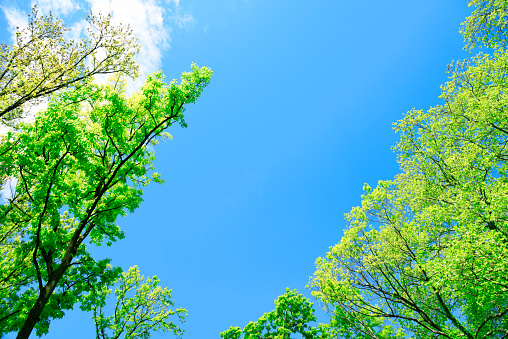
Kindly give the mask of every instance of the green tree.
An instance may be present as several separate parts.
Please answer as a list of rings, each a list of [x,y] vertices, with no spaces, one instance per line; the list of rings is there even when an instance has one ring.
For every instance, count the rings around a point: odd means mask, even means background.
[[[503,0],[469,0],[467,6],[475,6],[475,9],[462,25],[460,32],[463,34],[466,44],[464,49],[470,50],[476,47],[484,47],[496,49],[506,49],[508,41],[508,4]]]
[[[478,7],[464,24],[462,31],[470,48],[479,43],[496,51],[491,55],[481,53],[469,61],[458,62],[449,68],[450,80],[442,88],[443,103],[426,111],[412,110],[394,126],[401,138],[395,149],[402,172],[392,181],[380,181],[374,190],[366,184],[361,206],[353,208],[346,216],[349,226],[339,244],[331,247],[326,257],[316,260],[317,270],[310,282],[314,294],[338,320],[341,334],[350,338],[387,338],[398,336],[420,338],[508,338],[508,149],[508,92],[508,52],[504,50],[505,18],[508,2],[491,0],[469,2]]]
[[[152,331],[172,332],[178,336],[184,332],[168,318],[175,314],[182,323],[188,312],[182,308],[171,310],[175,303],[171,298],[171,291],[158,285],[160,281],[156,276],[144,279],[137,266],[133,266],[127,271],[121,274],[114,283],[119,285],[115,290],[116,301],[113,315],[104,316],[104,308],[111,289],[105,287],[100,290],[93,290],[82,302],[82,309],[93,312],[96,331],[96,338],[100,339],[119,338],[123,335],[124,339],[150,338]]]
[[[131,76],[137,76],[138,68],[133,59],[139,48],[137,39],[132,36],[129,27],[111,25],[109,16],[104,17],[100,15],[96,16],[91,14],[86,18],[90,25],[87,29],[89,36],[78,41],[64,39],[65,27],[62,22],[51,15],[47,16],[39,16],[35,5],[26,28],[17,30],[15,44],[10,47],[4,44],[0,44],[0,122],[6,124],[23,115],[23,104],[28,103],[34,103],[56,91],[71,86],[77,87],[83,85],[87,79],[97,74],[120,73]],[[99,52],[103,57],[98,57]]]
[[[0,333],[18,332],[18,338],[27,338],[35,327],[37,335],[47,333],[50,320],[64,316],[64,310],[70,309],[84,293],[103,289],[120,276],[120,269],[108,267],[109,260],[95,261],[87,250],[87,243],[108,245],[125,235],[115,223],[117,217],[134,211],[142,201],[142,188],[151,181],[162,182],[160,176],[152,171],[154,155],[148,146],[171,136],[164,131],[175,123],[186,126],[184,118],[185,105],[195,102],[211,77],[212,71],[206,67],[200,68],[193,64],[190,72],[183,72],[180,84],[174,80],[167,86],[162,72],[150,75],[141,89],[128,99],[125,95],[125,83],[119,77],[113,78],[108,85],[97,85],[89,81],[79,87],[66,90],[52,96],[47,109],[37,114],[34,123],[19,123],[17,132],[10,132],[2,138],[0,145],[0,177],[3,183],[17,182],[6,202],[0,208]]]
[[[242,329],[238,327],[231,327],[220,334],[223,339],[261,339],[289,339],[292,334],[298,333],[303,338],[311,339],[316,338],[334,338],[334,332],[328,325],[320,324],[315,328],[309,324],[316,321],[313,305],[310,300],[297,293],[297,290],[292,291],[288,288],[285,294],[278,297],[275,301],[276,309],[264,314],[255,322],[250,322]]]

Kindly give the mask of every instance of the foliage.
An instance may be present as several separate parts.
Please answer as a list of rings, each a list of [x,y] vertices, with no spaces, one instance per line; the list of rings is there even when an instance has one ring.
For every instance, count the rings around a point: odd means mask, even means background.
[[[34,6],[27,28],[17,30],[15,44],[11,47],[4,44],[0,44],[0,122],[6,123],[20,117],[23,113],[23,104],[36,101],[58,90],[74,86],[82,86],[90,78],[97,74],[105,74],[118,72],[134,77],[138,71],[133,59],[139,49],[137,41],[131,34],[129,27],[111,25],[109,16],[95,16],[91,14],[86,18],[89,24],[87,31],[89,36],[78,41],[64,39],[64,32],[67,30],[61,21],[51,16],[38,16],[37,7]]]
[[[484,46],[488,48],[498,49],[505,49],[508,41],[508,3],[504,0],[470,0],[467,5],[476,7],[472,13],[462,25],[460,32],[463,34],[466,44],[464,49],[470,50],[477,46],[480,47]]]
[[[194,102],[209,82],[212,72],[207,67],[199,68],[193,64],[190,72],[184,72],[179,85],[175,80],[166,86],[162,72],[149,75],[142,89],[126,99],[124,82],[118,76],[106,85],[87,83],[74,89],[60,92],[51,98],[48,108],[37,115],[34,124],[22,123],[18,126],[19,132],[9,132],[0,143],[0,177],[5,185],[16,183],[11,196],[3,197],[7,200],[0,208],[0,333],[19,331],[18,338],[27,338],[35,326],[38,335],[47,333],[50,320],[62,317],[65,309],[70,309],[84,293],[93,290],[100,290],[119,277],[120,270],[108,267],[108,260],[96,261],[88,254],[86,242],[101,245],[105,240],[108,245],[125,235],[115,223],[116,218],[136,209],[142,200],[142,188],[151,181],[162,182],[158,173],[151,173],[154,154],[147,146],[171,136],[164,131],[175,123],[186,126],[184,118],[185,105]]]
[[[121,274],[115,283],[119,285],[115,290],[114,294],[117,300],[114,309],[114,315],[104,316],[104,310],[107,298],[111,290],[106,287],[93,291],[82,300],[82,308],[87,311],[92,311],[96,329],[96,337],[100,339],[119,338],[123,334],[124,339],[151,338],[151,331],[173,332],[177,335],[181,335],[183,331],[171,321],[166,320],[171,316],[176,315],[182,322],[187,314],[186,310],[182,308],[171,310],[175,303],[171,298],[171,291],[159,286],[160,280],[155,276],[151,278],[144,279],[137,266],[132,266],[128,271]]]
[[[317,270],[310,282],[315,297],[322,301],[333,315],[342,335],[348,338],[473,338],[508,338],[508,152],[508,96],[505,89],[508,85],[508,53],[503,49],[506,2],[493,1],[470,1],[479,7],[468,20],[463,32],[471,44],[482,43],[497,50],[491,55],[480,53],[469,61],[458,62],[449,68],[450,80],[442,88],[443,103],[427,110],[411,110],[394,127],[401,137],[395,149],[402,172],[392,181],[380,181],[374,190],[366,184],[361,206],[353,208],[346,216],[348,227],[341,241],[330,249],[326,256],[316,261]]]
[[[243,339],[258,339],[262,338],[279,339],[289,339],[291,334],[297,333],[301,334],[302,338],[334,338],[334,333],[328,325],[320,324],[316,327],[312,327],[309,323],[316,321],[313,305],[308,299],[297,293],[297,290],[292,291],[288,288],[285,294],[278,297],[275,301],[276,309],[264,314],[255,322],[249,322],[243,330],[238,327],[231,327],[220,334],[223,339],[240,339],[243,332]]]

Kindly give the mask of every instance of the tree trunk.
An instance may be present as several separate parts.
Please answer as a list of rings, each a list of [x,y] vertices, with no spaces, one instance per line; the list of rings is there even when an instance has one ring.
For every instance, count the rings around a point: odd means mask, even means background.
[[[72,255],[65,255],[64,260],[59,266],[53,273],[44,287],[40,292],[39,296],[35,304],[31,309],[20,330],[17,335],[16,339],[28,339],[33,329],[37,323],[42,312],[58,283],[67,269],[75,253],[70,254]]]
[[[25,321],[16,338],[19,339],[28,339],[34,327],[38,321],[40,316],[52,293],[56,285],[56,280],[55,282],[51,281],[52,282],[48,282],[39,295],[38,299],[34,305],[31,309]],[[51,284],[53,286],[51,289]]]

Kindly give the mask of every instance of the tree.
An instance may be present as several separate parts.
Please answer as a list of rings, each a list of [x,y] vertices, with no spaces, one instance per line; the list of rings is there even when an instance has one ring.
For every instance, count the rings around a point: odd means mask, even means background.
[[[210,79],[212,71],[205,67],[199,68],[193,64],[190,72],[184,72],[179,85],[175,80],[166,86],[162,72],[150,75],[141,89],[128,99],[125,95],[125,83],[119,77],[113,78],[108,85],[99,85],[89,82],[52,96],[47,109],[37,114],[34,124],[22,123],[18,125],[19,132],[9,132],[0,142],[0,177],[3,183],[16,182],[12,195],[0,208],[0,333],[18,331],[18,338],[27,338],[34,327],[39,335],[47,333],[50,320],[64,316],[64,310],[70,309],[85,292],[102,290],[120,276],[120,269],[108,267],[109,260],[95,261],[87,250],[86,243],[109,244],[125,236],[115,222],[117,217],[134,211],[142,201],[142,187],[153,181],[161,183],[162,179],[153,170],[154,153],[146,147],[171,136],[164,131],[175,123],[186,126],[184,118],[185,105],[195,102]]]
[[[298,333],[304,338],[310,339],[317,338],[325,339],[334,337],[334,332],[328,325],[320,324],[316,327],[312,327],[309,323],[316,321],[313,305],[310,300],[297,293],[297,290],[292,291],[288,288],[285,294],[278,297],[275,301],[276,309],[264,314],[255,322],[249,322],[243,330],[238,327],[231,327],[220,334],[223,339],[240,339],[243,332],[243,339],[289,339],[291,334]]]
[[[15,44],[11,47],[4,44],[0,44],[0,122],[6,124],[23,115],[23,104],[36,102],[54,92],[72,86],[76,87],[84,85],[87,79],[97,74],[120,73],[130,76],[137,76],[138,68],[133,59],[139,48],[137,39],[132,36],[129,28],[120,25],[116,27],[111,25],[109,16],[104,17],[100,15],[96,16],[91,14],[86,18],[90,25],[87,29],[89,36],[78,41],[64,39],[64,34],[67,30],[61,21],[51,16],[39,16],[35,5],[29,18],[28,28],[17,30]],[[104,56],[99,59],[98,53]]]
[[[111,291],[108,287],[100,290],[93,290],[82,302],[82,308],[87,311],[92,311],[96,330],[96,338],[101,339],[118,338],[123,334],[124,339],[150,338],[152,331],[172,332],[177,335],[181,335],[183,331],[171,321],[166,320],[175,314],[182,323],[188,312],[182,307],[172,311],[170,306],[174,306],[174,302],[171,298],[171,291],[158,285],[160,281],[156,276],[144,279],[136,265],[121,274],[115,283],[119,285],[115,290],[116,302],[113,315],[105,316],[104,311],[106,300]]]
[[[415,338],[508,338],[508,150],[508,95],[507,91],[508,53],[504,48],[505,18],[508,6],[504,1],[470,1],[478,7],[467,20],[462,30],[470,47],[477,43],[496,49],[492,55],[482,53],[468,61],[458,62],[449,68],[450,80],[442,88],[443,103],[425,111],[411,110],[394,128],[402,136],[395,149],[402,172],[392,181],[380,181],[374,190],[366,184],[361,206],[355,208],[346,216],[349,226],[339,244],[331,247],[326,257],[316,260],[317,270],[310,282],[314,296],[323,302],[338,321],[342,335],[352,338],[386,338],[411,336]]]
[[[475,9],[462,25],[460,32],[463,34],[466,44],[464,49],[471,50],[476,47],[485,47],[495,49],[506,49],[508,40],[508,15],[506,2],[502,0],[468,0],[468,6],[475,6]]]

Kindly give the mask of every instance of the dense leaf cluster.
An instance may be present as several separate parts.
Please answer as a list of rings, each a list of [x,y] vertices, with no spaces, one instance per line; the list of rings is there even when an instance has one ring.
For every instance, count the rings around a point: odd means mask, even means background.
[[[193,65],[191,72],[184,72],[180,83],[174,81],[167,85],[161,72],[150,75],[141,89],[128,99],[125,95],[125,84],[118,76],[105,85],[90,83],[61,92],[51,98],[47,109],[38,113],[33,123],[20,123],[15,132],[10,132],[0,142],[0,177],[3,183],[15,187],[0,210],[0,333],[18,331],[21,338],[35,326],[38,335],[47,333],[50,320],[62,317],[64,310],[71,308],[85,292],[103,289],[119,277],[120,271],[108,265],[108,260],[95,261],[87,250],[87,243],[101,244],[105,241],[108,245],[125,235],[115,223],[117,218],[135,210],[142,201],[142,188],[151,181],[162,182],[158,174],[153,172],[154,153],[148,146],[169,135],[164,130],[176,123],[185,126],[184,113],[186,104],[193,103],[210,80],[211,70]]]
[[[302,338],[311,339],[315,338],[324,339],[333,338],[337,335],[330,326],[325,324],[317,324],[317,326],[311,326],[311,323],[317,320],[314,314],[315,311],[310,300],[297,293],[297,290],[292,291],[287,289],[285,294],[278,297],[275,301],[275,310],[265,313],[255,322],[250,322],[242,329],[239,327],[231,327],[220,334],[223,339],[290,339],[292,334],[300,334]]]
[[[426,111],[412,110],[394,125],[401,138],[395,148],[402,173],[393,180],[380,181],[374,190],[366,185],[361,205],[347,214],[348,228],[340,242],[331,248],[326,256],[317,260],[317,270],[311,280],[314,296],[324,303],[340,323],[342,335],[352,338],[400,338],[409,336],[415,338],[508,338],[508,92],[508,54],[505,50],[506,32],[505,24],[508,8],[506,1],[470,1],[478,7],[467,20],[462,30],[471,48],[478,44],[495,49],[493,54],[479,54],[470,60],[449,66],[450,79],[442,88],[443,103]]]

